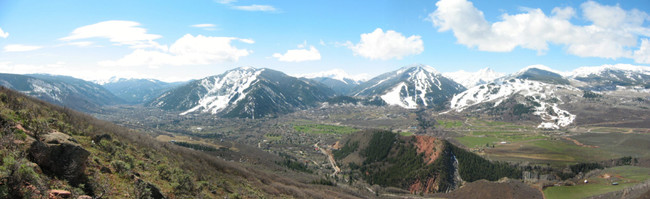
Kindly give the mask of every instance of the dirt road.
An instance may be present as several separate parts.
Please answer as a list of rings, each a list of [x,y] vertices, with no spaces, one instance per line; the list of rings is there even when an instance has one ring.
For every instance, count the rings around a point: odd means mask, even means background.
[[[321,152],[327,156],[330,163],[332,167],[335,171],[332,175],[332,176],[336,176],[341,170],[336,164],[335,160],[331,152],[323,148],[318,146],[318,143],[317,143],[313,145],[315,146],[314,147],[318,148]]]

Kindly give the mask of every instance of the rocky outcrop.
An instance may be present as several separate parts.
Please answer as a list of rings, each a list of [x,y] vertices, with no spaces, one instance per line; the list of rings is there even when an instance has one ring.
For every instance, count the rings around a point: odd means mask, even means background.
[[[156,186],[153,184],[140,179],[136,179],[135,182],[136,187],[140,190],[141,194],[140,192],[142,198],[165,199],[164,195],[162,194],[160,189]]]
[[[40,139],[32,143],[28,151],[30,160],[38,165],[45,174],[55,176],[67,180],[73,185],[76,185],[84,182],[85,178],[84,173],[86,165],[86,161],[90,153],[82,147],[71,137],[65,134],[58,132],[54,132],[40,136]]]

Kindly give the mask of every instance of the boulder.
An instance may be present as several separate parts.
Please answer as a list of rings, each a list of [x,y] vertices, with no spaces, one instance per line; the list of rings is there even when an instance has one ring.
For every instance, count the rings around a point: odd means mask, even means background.
[[[32,143],[28,151],[30,160],[38,165],[45,174],[55,176],[67,180],[73,185],[83,183],[85,178],[84,174],[86,165],[86,161],[90,153],[82,147],[71,137],[65,134],[58,132],[54,132],[40,136],[40,139]]]
[[[135,182],[137,187],[144,188],[140,191],[148,190],[150,192],[148,193],[142,193],[142,196],[145,196],[145,198],[161,199],[165,199],[165,197],[161,192],[159,188],[153,184],[148,182],[146,182],[140,179],[137,179]]]
[[[63,198],[70,198],[72,196],[71,192],[64,190],[49,190],[48,197],[48,198],[52,199]]]
[[[105,139],[109,141],[113,140],[112,139],[112,137],[108,134],[102,134],[100,135],[96,135],[92,137],[92,141],[96,144],[99,144],[101,140]]]

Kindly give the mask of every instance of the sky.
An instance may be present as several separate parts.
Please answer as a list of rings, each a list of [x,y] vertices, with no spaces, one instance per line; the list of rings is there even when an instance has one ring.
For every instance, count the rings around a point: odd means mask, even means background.
[[[441,72],[474,71],[488,67],[498,72],[511,73],[527,66],[541,64],[559,71],[569,71],[579,67],[612,64],[650,65],[650,0],[595,1],[551,0],[545,1],[483,0],[479,1],[457,0],[346,1],[330,0],[291,1],[273,0],[208,0],[204,1],[132,0],[88,1],[64,0],[60,1],[0,0],[0,73],[45,73],[71,76],[87,80],[104,80],[111,77],[152,78],[167,81],[182,81],[215,75],[237,67],[247,66],[275,69],[293,75],[340,69],[354,76],[374,76],[416,63],[429,65]]]

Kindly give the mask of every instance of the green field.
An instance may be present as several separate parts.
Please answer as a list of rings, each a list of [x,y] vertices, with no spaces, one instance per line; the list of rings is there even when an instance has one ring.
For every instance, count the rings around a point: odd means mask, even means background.
[[[498,138],[494,137],[479,137],[469,136],[466,136],[462,137],[454,138],[457,140],[462,144],[470,148],[475,148],[488,145],[492,145],[496,143],[502,141]]]
[[[650,168],[646,168],[630,166],[622,166],[605,169],[602,173],[614,176],[620,176],[620,179],[613,179],[615,178],[606,179],[599,177],[588,178],[589,182],[588,184],[581,183],[575,186],[559,186],[546,188],[543,192],[547,199],[581,198],[597,195],[619,190],[650,179]],[[618,182],[620,185],[611,185],[612,182]]]
[[[398,133],[402,136],[411,136],[415,133],[409,132],[400,132]]]
[[[298,131],[299,132],[313,134],[348,134],[359,131],[358,130],[358,129],[350,127],[344,126],[331,125],[321,124],[297,124],[293,126],[294,130]]]
[[[463,137],[454,138],[467,147],[472,148],[484,146],[487,144],[491,145],[503,141],[510,143],[532,140],[542,139],[546,139],[547,137],[540,135],[535,134],[518,132],[496,131],[474,131]]]
[[[439,126],[443,128],[455,128],[462,127],[463,123],[463,121],[455,120],[438,120]]]

